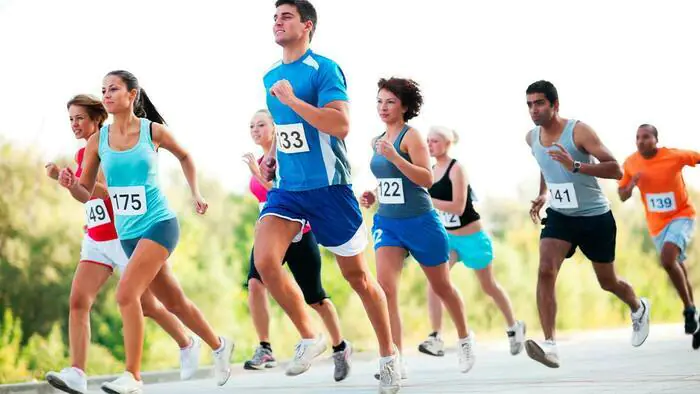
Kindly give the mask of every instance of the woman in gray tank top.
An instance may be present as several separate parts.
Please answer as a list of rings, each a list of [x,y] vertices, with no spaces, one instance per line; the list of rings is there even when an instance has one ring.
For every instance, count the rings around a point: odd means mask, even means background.
[[[361,203],[367,209],[377,201],[380,205],[374,218],[373,235],[377,266],[377,278],[387,297],[392,335],[400,354],[402,350],[401,323],[398,296],[398,285],[405,258],[410,254],[419,262],[430,284],[448,310],[457,328],[459,339],[457,346],[460,371],[466,374],[474,365],[473,342],[467,326],[463,303],[449,276],[447,234],[434,209],[427,190],[432,184],[432,175],[427,145],[423,137],[405,122],[417,116],[422,102],[422,96],[416,83],[411,80],[392,78],[379,80],[377,108],[380,117],[386,126],[386,131],[373,141],[375,152],[369,165],[378,182],[376,193],[372,191],[364,192]],[[402,378],[406,378],[405,364],[401,363]]]

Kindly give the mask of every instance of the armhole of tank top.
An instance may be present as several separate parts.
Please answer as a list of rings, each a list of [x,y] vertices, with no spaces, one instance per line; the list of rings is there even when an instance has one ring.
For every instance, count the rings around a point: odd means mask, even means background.
[[[572,119],[568,120],[573,124],[567,124],[567,127],[566,127],[569,131],[569,135],[568,137],[572,147],[574,147],[578,153],[580,153],[584,155],[590,155],[590,154],[581,150],[577,145],[575,141],[574,134],[575,128],[578,123],[578,120]]]
[[[144,118],[141,118],[142,125],[141,128],[141,134],[142,134],[141,138],[143,138],[154,151],[157,152],[158,150],[155,146],[154,142],[153,141],[153,122],[148,120]],[[148,124],[148,128],[147,133],[144,133],[143,126],[144,123]]]
[[[453,158],[448,166],[448,167],[445,174],[449,181],[449,176],[452,169],[457,162],[457,160]],[[450,181],[451,183],[451,180]]]
[[[103,148],[103,141],[104,137],[108,139],[109,125],[103,125],[100,129],[97,136],[98,140],[98,147],[97,152],[98,156],[100,159],[100,161],[102,161],[101,152],[102,154]]]

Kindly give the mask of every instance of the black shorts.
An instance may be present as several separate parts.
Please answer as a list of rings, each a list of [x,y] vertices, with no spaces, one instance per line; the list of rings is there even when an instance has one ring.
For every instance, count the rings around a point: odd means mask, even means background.
[[[597,216],[577,217],[565,215],[548,208],[546,218],[543,222],[544,226],[541,232],[540,239],[549,238],[558,239],[571,243],[572,247],[566,258],[572,257],[578,247],[589,260],[596,263],[612,263],[615,259],[616,237],[616,223],[612,211]]]
[[[294,278],[302,291],[306,303],[310,305],[318,303],[328,298],[322,285],[321,278],[321,270],[322,262],[318,244],[312,232],[310,231],[305,234],[299,242],[293,243],[288,248],[283,261],[287,263]],[[254,264],[254,250],[251,250],[249,272],[246,284],[252,279],[258,279],[262,284],[262,280]]]

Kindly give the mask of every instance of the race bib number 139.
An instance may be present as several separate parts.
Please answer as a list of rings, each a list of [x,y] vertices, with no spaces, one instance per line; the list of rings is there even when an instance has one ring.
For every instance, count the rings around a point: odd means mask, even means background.
[[[548,187],[550,195],[550,205],[555,208],[562,209],[574,209],[579,207],[577,198],[573,183],[561,183],[559,184],[548,184]]]
[[[672,212],[677,209],[676,205],[675,196],[673,192],[669,192],[665,193],[649,193],[645,195],[646,202],[648,211],[658,213],[668,212]]]
[[[147,210],[145,192],[145,186],[130,186],[128,187],[110,187],[108,188],[115,215],[126,216],[137,216],[145,214]]]

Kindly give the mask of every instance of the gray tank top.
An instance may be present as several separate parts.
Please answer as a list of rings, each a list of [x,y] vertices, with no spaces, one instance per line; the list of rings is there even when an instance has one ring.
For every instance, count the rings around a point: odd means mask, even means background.
[[[530,141],[533,155],[537,161],[548,187],[550,208],[558,212],[570,216],[593,216],[605,214],[610,210],[609,202],[602,192],[596,177],[572,172],[563,167],[560,163],[552,159],[547,152],[558,147],[544,147],[541,143],[540,134],[541,130],[539,126],[530,131]],[[563,146],[574,159],[583,163],[593,164],[593,157],[589,154],[583,153],[574,145],[573,130],[578,121],[569,119],[558,142]]]
[[[427,189],[416,184],[406,177],[397,167],[375,151],[370,163],[371,170],[378,181],[377,197],[379,202],[378,215],[393,218],[406,218],[419,216],[432,210],[433,206]],[[409,125],[405,125],[394,142],[394,146],[399,155],[411,163],[411,159],[408,154],[400,150],[401,142],[409,129]]]

